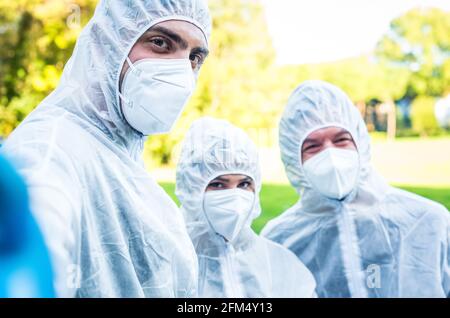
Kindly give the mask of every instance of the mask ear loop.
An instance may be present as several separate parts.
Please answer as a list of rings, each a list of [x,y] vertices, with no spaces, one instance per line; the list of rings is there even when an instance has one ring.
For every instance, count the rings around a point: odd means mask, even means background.
[[[135,72],[139,71],[137,69],[129,58],[128,56],[126,59],[126,60],[128,64],[130,69]]]
[[[128,63],[130,70],[127,71],[127,73],[130,71],[134,72],[138,72],[139,70],[135,67],[127,55],[126,62]],[[122,101],[127,105],[129,104],[129,102],[126,98],[121,92],[119,89],[119,96]],[[125,74],[125,76],[126,77],[127,74]],[[123,83],[122,81],[122,85],[123,87]],[[125,79],[124,77],[124,81]]]
[[[124,95],[123,96],[119,90],[119,96],[123,103],[124,102],[125,104],[129,104],[128,103]]]

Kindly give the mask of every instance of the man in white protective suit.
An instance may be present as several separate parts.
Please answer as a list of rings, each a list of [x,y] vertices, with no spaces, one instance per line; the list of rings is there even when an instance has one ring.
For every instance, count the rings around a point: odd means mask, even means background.
[[[59,86],[38,106],[8,138],[3,151],[13,162],[28,184],[34,214],[43,232],[50,252],[55,275],[54,284],[59,297],[196,297],[197,272],[198,268],[195,252],[186,230],[180,210],[164,191],[146,172],[141,157],[144,142],[149,135],[169,132],[194,91],[198,72],[206,56],[211,25],[207,4],[201,0],[100,0],[93,17],[80,35],[72,56],[65,67]]]
[[[370,138],[365,124],[359,112],[344,92],[331,84],[319,81],[307,81],[298,87],[290,98],[280,123],[280,146],[281,154],[289,180],[301,196],[300,200],[280,216],[269,222],[262,232],[264,236],[292,250],[314,275],[317,284],[318,297],[450,297],[450,214],[442,205],[414,194],[392,187],[372,168],[370,161]]]

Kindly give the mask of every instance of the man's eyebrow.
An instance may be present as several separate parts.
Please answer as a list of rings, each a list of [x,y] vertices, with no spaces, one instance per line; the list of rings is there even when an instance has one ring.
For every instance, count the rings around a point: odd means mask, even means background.
[[[303,146],[304,145],[307,143],[314,143],[318,142],[316,138],[308,138],[310,137],[306,138],[303,142]]]
[[[162,26],[159,26],[157,25],[148,30],[148,32],[157,32],[163,34],[168,37],[172,40],[178,44],[179,44],[182,49],[187,49],[189,45],[188,44],[180,35],[174,32],[169,29]]]
[[[341,131],[336,134],[335,138],[341,137],[346,134],[347,134],[352,138],[351,134],[347,131],[347,130],[343,129]]]
[[[209,54],[209,50],[207,48],[201,47],[197,47],[193,49],[192,50],[191,54],[194,54],[199,53],[203,55],[205,56],[203,57],[207,57]]]
[[[180,45],[181,49],[185,49],[188,47],[188,43],[178,34],[174,32],[169,29],[162,26],[155,26],[150,29],[146,32],[156,32],[161,33],[170,38],[175,42]],[[205,47],[195,47],[194,49],[193,47],[191,54],[194,54],[199,53],[205,56],[206,57],[210,54],[209,50]]]

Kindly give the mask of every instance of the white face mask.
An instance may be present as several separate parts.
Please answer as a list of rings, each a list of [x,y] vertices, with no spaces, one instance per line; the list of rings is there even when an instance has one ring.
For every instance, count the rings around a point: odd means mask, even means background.
[[[252,192],[236,188],[233,189],[210,191],[205,192],[204,197],[204,203],[203,208],[207,219],[212,229],[227,240],[232,241],[236,238],[246,223],[253,209],[255,194]]]
[[[195,77],[191,66],[191,62],[187,59],[144,59],[139,61],[134,64],[127,58],[130,68],[125,75],[122,85],[122,92],[119,94],[122,100],[122,110],[125,118],[130,125],[136,130],[146,135],[165,133],[169,132],[179,117],[192,94],[195,87]]]
[[[360,166],[359,159],[359,153],[355,150],[343,149],[331,147],[324,150],[319,153],[305,162],[303,165],[307,180],[312,184],[312,187],[327,197],[340,200],[347,196],[353,189],[356,185],[359,173]]]

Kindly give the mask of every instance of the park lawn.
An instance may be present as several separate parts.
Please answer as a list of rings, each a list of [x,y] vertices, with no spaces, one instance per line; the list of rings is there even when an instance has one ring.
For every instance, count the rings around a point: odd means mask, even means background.
[[[253,226],[254,230],[259,233],[260,231],[268,221],[282,213],[291,206],[298,200],[298,196],[295,190],[289,185],[284,185],[268,184],[263,186],[260,197],[261,198],[262,212],[261,216],[254,221]],[[450,188],[443,187],[439,188],[435,188],[403,186],[399,186],[400,188],[420,195],[435,201],[439,202],[445,206],[450,210]],[[179,204],[174,192],[175,187],[173,183],[161,183],[162,186],[169,195]]]

